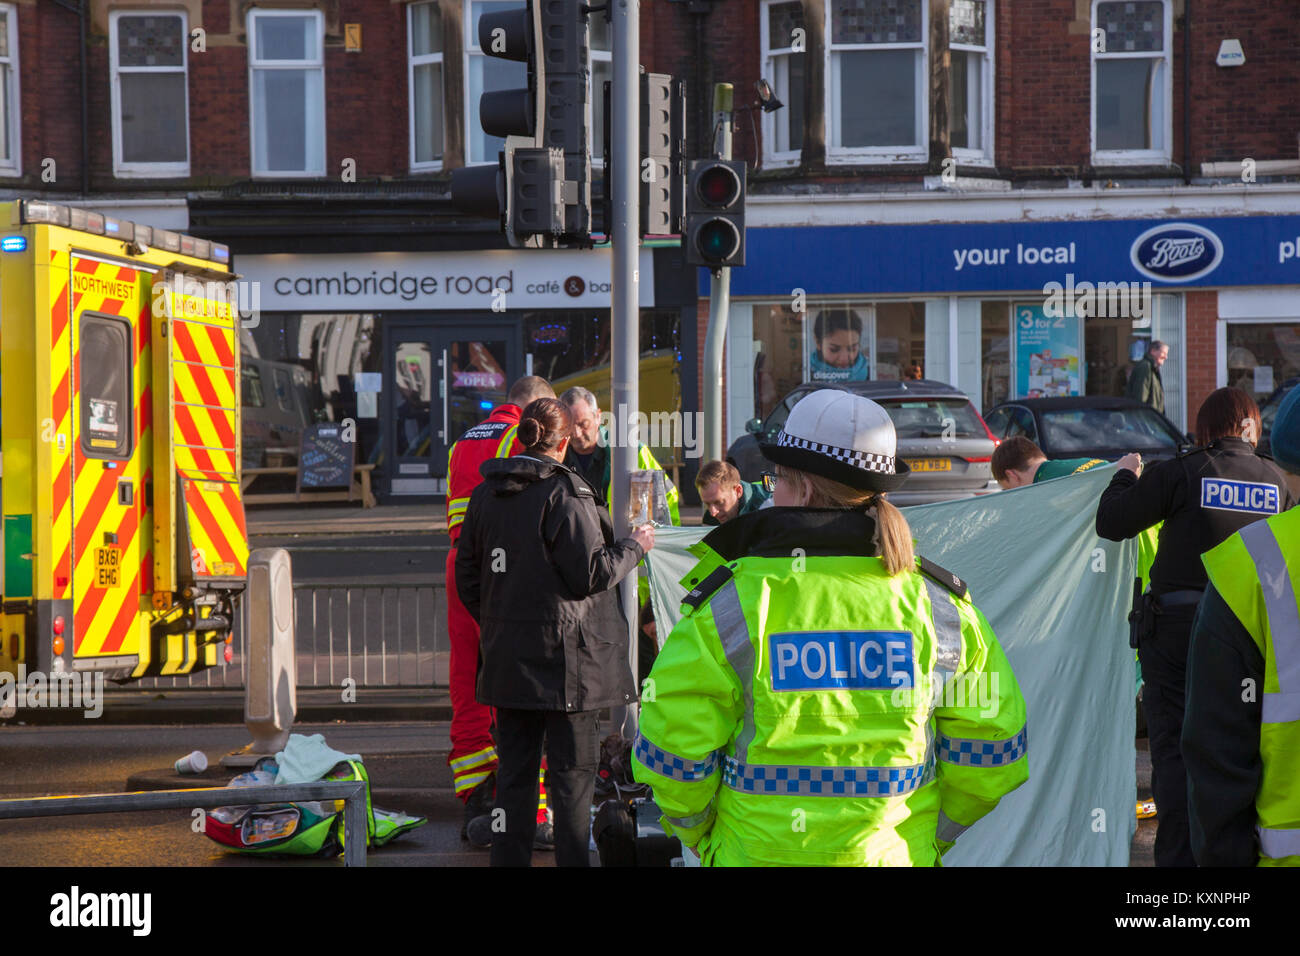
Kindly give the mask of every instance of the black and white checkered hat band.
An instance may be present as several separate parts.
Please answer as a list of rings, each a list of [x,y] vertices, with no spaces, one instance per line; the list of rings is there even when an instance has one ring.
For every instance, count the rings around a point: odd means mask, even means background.
[[[789,434],[783,428],[778,434],[776,444],[780,447],[792,447],[815,452],[862,470],[890,475],[896,474],[894,457],[839,447],[806,440]]]

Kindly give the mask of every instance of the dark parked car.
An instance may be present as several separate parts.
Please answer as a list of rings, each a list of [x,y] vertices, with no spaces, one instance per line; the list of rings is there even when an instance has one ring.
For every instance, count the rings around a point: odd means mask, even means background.
[[[1139,452],[1146,461],[1172,458],[1184,447],[1192,443],[1192,437],[1182,434],[1171,421],[1148,406],[1128,398],[1093,396],[1013,400],[999,405],[988,413],[985,420],[996,438],[1000,440],[1023,434],[1037,444],[1050,460],[1085,457],[1115,460],[1130,452]]]
[[[998,489],[991,479],[991,455],[996,442],[982,418],[964,393],[946,384],[925,380],[852,382],[839,386],[808,384],[793,389],[764,420],[755,419],[747,424],[747,434],[737,439],[728,450],[727,459],[736,466],[745,480],[758,481],[763,471],[771,471],[776,467],[761,454],[758,441],[774,441],[795,403],[817,388],[836,387],[872,399],[886,410],[894,424],[898,440],[897,456],[905,460],[913,472],[898,491],[890,493],[889,500],[900,506],[970,497]]]
[[[1263,401],[1259,404],[1262,421],[1262,432],[1257,448],[1259,454],[1271,455],[1270,435],[1274,420],[1282,402],[1293,388],[1300,383],[1300,377],[1294,377],[1285,381]]]

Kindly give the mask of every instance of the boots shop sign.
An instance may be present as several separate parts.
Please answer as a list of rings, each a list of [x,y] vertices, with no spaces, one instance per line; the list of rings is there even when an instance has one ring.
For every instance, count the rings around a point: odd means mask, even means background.
[[[239,255],[236,268],[246,281],[258,283],[262,311],[279,312],[327,311],[432,310],[484,310],[503,312],[521,309],[604,308],[611,307],[611,258],[609,250],[531,250],[525,253],[503,250],[452,253],[301,254]],[[653,305],[653,254],[649,249],[640,251],[640,306]]]

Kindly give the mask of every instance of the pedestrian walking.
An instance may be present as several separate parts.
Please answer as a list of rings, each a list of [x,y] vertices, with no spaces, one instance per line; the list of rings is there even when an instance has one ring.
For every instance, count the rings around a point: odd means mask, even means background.
[[[826,388],[809,394],[792,410],[781,432],[761,452],[779,468],[773,506],[726,522],[703,540],[723,562],[687,595],[684,615],[660,651],[643,697],[641,731],[634,748],[636,779],[651,786],[667,827],[707,865],[934,865],[955,839],[1028,778],[1025,706],[1016,679],[987,621],[971,601],[962,580],[923,559],[917,564],[907,521],[883,496],[906,478],[907,466],[896,459],[896,431],[883,407],[846,391]],[[944,688],[981,688],[979,694],[942,694]]]
[[[1152,340],[1144,357],[1136,363],[1129,377],[1126,392],[1127,396],[1151,407],[1161,414],[1165,412],[1165,402],[1163,384],[1160,370],[1169,355],[1169,346],[1161,340]]]
[[[523,450],[516,435],[523,408],[539,397],[556,397],[547,380],[537,376],[525,376],[511,386],[505,403],[493,409],[485,420],[467,431],[450,449],[447,478],[447,526],[451,544],[445,564],[449,644],[449,678],[452,713],[448,762],[452,770],[455,793],[464,805],[461,839],[471,839],[471,823],[491,811],[496,780],[497,754],[491,735],[491,710],[474,699],[479,653],[479,627],[458,597],[455,572],[459,538],[472,491],[482,480],[480,464],[493,458],[504,458]],[[546,796],[544,787],[539,795],[538,817],[541,844],[551,842],[546,817]],[[474,829],[478,847],[490,846],[491,831],[489,821],[481,821]]]
[[[1200,866],[1300,866],[1300,715],[1300,609],[1296,606],[1300,585],[1300,509],[1294,509],[1248,525],[1202,557],[1209,582],[1192,629],[1187,668],[1187,706],[1181,741],[1187,775],[1190,840],[1194,858]],[[1293,474],[1300,474],[1300,392],[1298,388],[1280,405],[1270,441],[1277,463]]]
[[[589,814],[598,762],[598,710],[630,703],[637,695],[628,661],[628,622],[614,586],[653,548],[653,531],[647,527],[616,542],[607,510],[597,504],[596,489],[563,462],[574,426],[566,405],[552,398],[542,398],[525,408],[517,431],[523,454],[483,462],[483,482],[471,495],[456,561],[456,583],[462,602],[481,628],[477,701],[496,710],[497,809],[504,811],[503,828],[492,840],[491,865],[529,865],[535,832],[536,780],[545,739],[548,788],[554,820],[556,860],[562,867],[588,864]]]
[[[1155,852],[1156,866],[1195,866],[1188,829],[1187,782],[1181,746],[1185,704],[1185,676],[1192,621],[1208,580],[1201,556],[1250,523],[1289,508],[1294,503],[1282,471],[1272,461],[1255,456],[1254,446],[1260,434],[1260,412],[1250,396],[1235,387],[1214,391],[1198,410],[1196,428],[1198,447],[1145,469],[1136,452],[1123,457],[1100,500],[1096,517],[1097,535],[1115,541],[1133,537],[1163,520],[1137,633],[1138,652],[1144,684],[1143,697],[1153,769],[1153,791],[1159,815]]]

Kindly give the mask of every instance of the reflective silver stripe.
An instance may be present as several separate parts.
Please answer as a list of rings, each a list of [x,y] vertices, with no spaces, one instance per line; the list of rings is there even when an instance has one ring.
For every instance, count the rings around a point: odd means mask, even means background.
[[[968,829],[970,825],[962,825],[952,820],[940,810],[936,835],[939,840],[947,842],[953,842]]]
[[[1277,859],[1290,856],[1300,856],[1300,829],[1269,829],[1257,827],[1256,831],[1260,841],[1260,848],[1262,855],[1273,859]]]
[[[880,767],[830,767],[745,764],[729,756],[723,756],[723,783],[731,789],[747,793],[841,797],[884,797],[904,795],[918,789],[925,781],[927,768],[923,765]]]
[[[949,597],[949,592],[926,575],[922,575],[930,599],[933,622],[936,634],[936,652],[935,677],[939,687],[943,687],[960,667],[962,648],[960,615],[956,606]]]
[[[711,800],[707,807],[700,813],[684,818],[676,818],[665,815],[665,819],[675,828],[686,829],[697,826],[706,822],[714,812],[715,800]]]
[[[752,686],[754,673],[754,650],[734,579],[730,579],[714,594],[709,604],[725,655],[742,686],[744,705],[744,715],[741,730],[736,739],[735,750],[737,757],[742,761],[746,759],[748,747],[755,735]]]
[[[1266,723],[1285,723],[1295,721],[1300,721],[1300,692],[1286,693],[1266,693],[1262,694],[1262,701],[1261,722]]]
[[[689,782],[709,776],[718,769],[718,756],[716,752],[709,754],[703,761],[696,761],[678,756],[663,750],[638,733],[634,749],[634,757],[649,769],[659,774],[670,778]]]
[[[987,740],[955,738],[940,734],[939,739],[938,760],[962,766],[993,767],[1005,766],[1025,756],[1027,752],[1027,727],[1022,727],[1018,734],[1008,739],[991,741]]]
[[[1300,718],[1300,624],[1300,608],[1297,604],[1288,567],[1278,542],[1267,521],[1258,521],[1241,530],[1240,536],[1255,564],[1265,600],[1271,638],[1271,651],[1274,659],[1280,694],[1264,694],[1262,721],[1268,723],[1288,722]]]

